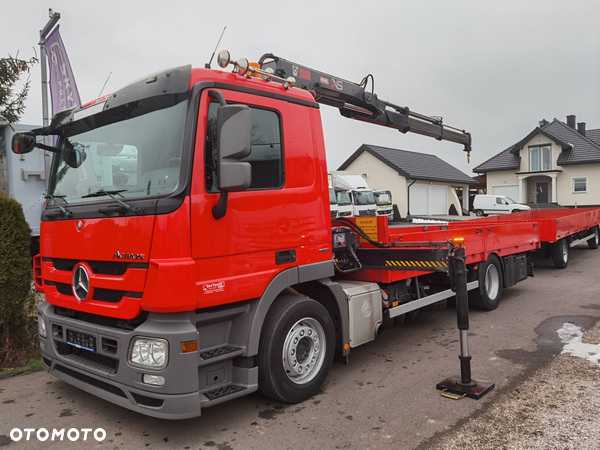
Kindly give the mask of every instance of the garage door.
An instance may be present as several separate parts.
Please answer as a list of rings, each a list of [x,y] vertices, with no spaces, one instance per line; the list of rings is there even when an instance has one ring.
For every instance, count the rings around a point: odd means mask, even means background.
[[[492,195],[504,195],[509,197],[515,201],[515,202],[519,202],[519,185],[503,185],[501,186],[492,186]]]
[[[409,191],[410,211],[410,215],[418,215],[422,216],[427,215],[428,205],[428,186],[414,185],[411,186]]]
[[[443,186],[415,185],[410,187],[409,197],[410,203],[410,214],[418,216],[440,215],[444,215],[448,214],[448,188]]]
[[[448,196],[446,187],[436,186],[430,186],[430,215],[447,215],[448,213],[447,198]]]

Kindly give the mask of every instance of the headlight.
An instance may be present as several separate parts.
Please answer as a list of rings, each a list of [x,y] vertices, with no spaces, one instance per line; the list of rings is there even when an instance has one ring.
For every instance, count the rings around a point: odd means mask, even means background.
[[[38,332],[39,336],[43,338],[47,338],[47,333],[45,321],[43,316],[42,315],[38,315]]]
[[[166,367],[168,362],[168,342],[163,339],[158,339],[135,337],[132,342],[129,353],[129,362],[133,365],[150,369],[162,369]]]

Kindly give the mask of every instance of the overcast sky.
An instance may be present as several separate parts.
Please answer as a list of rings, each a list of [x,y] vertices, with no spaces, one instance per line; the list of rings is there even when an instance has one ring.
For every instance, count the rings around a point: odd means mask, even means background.
[[[344,119],[336,109],[321,106],[330,171],[336,169],[363,143],[434,154],[471,176],[473,168],[524,137],[536,127],[541,119],[566,121],[566,116],[573,114],[590,129],[600,127],[600,0],[545,0],[349,1],[262,1],[194,0],[132,1],[0,0],[0,57],[19,54],[24,60],[39,53],[39,32],[48,21],[49,7],[60,13],[60,32],[69,56],[81,99],[85,103],[155,71],[185,64],[201,67],[209,60],[223,28],[227,28],[218,50],[228,49],[234,59],[244,57],[256,61],[267,52],[356,83],[372,73],[379,98],[423,114],[443,117],[446,124],[470,131],[474,142],[470,166],[460,145]],[[39,64],[33,67],[27,109],[20,123],[39,125],[42,121],[41,94],[41,70]]]

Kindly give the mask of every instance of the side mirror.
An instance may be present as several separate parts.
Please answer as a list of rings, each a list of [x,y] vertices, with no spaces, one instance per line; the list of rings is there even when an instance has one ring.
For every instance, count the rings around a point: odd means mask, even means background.
[[[218,108],[217,115],[217,128],[218,132],[217,141],[217,164],[218,186],[221,191],[230,192],[240,191],[248,189],[251,183],[251,168],[250,163],[239,161],[251,154],[251,135],[252,121],[250,108],[246,105],[223,105]]]
[[[13,153],[18,154],[26,154],[31,152],[34,148],[36,144],[36,135],[32,132],[25,132],[19,133],[13,135],[11,144]]]
[[[86,159],[87,155],[86,153],[78,149],[72,149],[67,152],[64,158],[66,164],[72,168],[76,169],[80,167]]]

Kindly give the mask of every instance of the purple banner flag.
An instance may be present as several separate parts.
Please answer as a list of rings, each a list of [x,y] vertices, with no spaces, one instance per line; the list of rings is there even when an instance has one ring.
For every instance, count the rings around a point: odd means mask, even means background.
[[[45,43],[45,48],[48,59],[49,71],[49,81],[52,105],[52,116],[60,111],[75,105],[81,105],[79,94],[77,89],[69,60],[62,40],[59,31],[59,25],[47,36]]]

